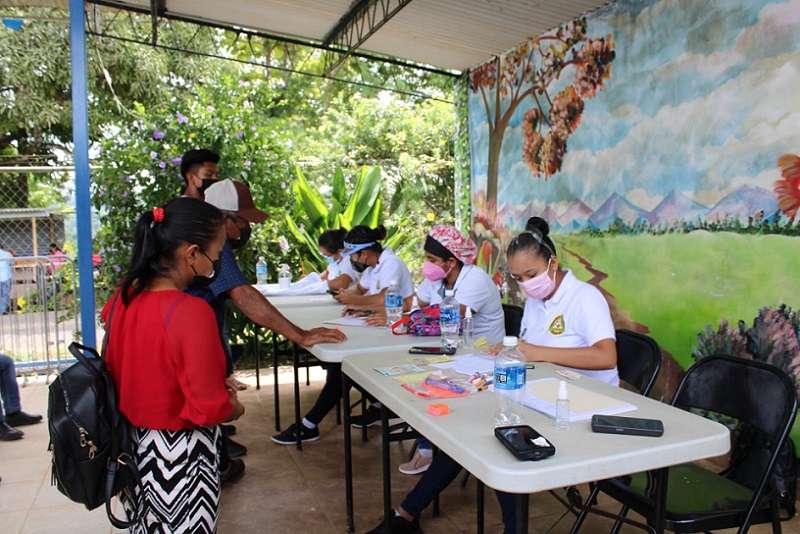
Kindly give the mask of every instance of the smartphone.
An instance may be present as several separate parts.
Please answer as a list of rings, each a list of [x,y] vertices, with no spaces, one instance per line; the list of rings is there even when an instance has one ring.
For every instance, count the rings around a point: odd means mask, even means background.
[[[662,436],[664,431],[663,424],[660,420],[638,418],[614,416],[593,415],[591,423],[592,432],[602,433],[656,437]]]
[[[456,352],[456,348],[447,348],[447,349],[440,347],[428,347],[414,346],[409,349],[409,354],[434,355],[454,355]]]
[[[327,292],[329,294],[335,296],[341,291],[337,289],[328,289]]]
[[[526,425],[495,427],[495,437],[518,459],[524,461],[538,461],[549,457],[555,455],[555,447],[545,438],[530,426]]]

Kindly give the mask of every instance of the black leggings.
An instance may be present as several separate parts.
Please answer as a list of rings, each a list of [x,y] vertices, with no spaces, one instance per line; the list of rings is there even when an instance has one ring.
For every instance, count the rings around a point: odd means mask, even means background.
[[[335,408],[342,395],[342,372],[340,363],[323,363],[322,366],[326,369],[327,373],[325,383],[313,407],[306,415],[306,419],[317,426],[322,420],[331,410]]]

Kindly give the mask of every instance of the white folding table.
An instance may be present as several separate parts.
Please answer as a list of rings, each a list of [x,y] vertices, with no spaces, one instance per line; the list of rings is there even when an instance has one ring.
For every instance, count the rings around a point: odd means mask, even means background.
[[[574,381],[576,385],[633,404],[638,409],[623,415],[662,420],[665,430],[662,438],[592,434],[589,421],[574,423],[566,430],[557,430],[552,418],[530,409],[524,409],[523,424],[528,424],[548,439],[556,448],[556,456],[537,462],[520,462],[509,453],[493,434],[496,401],[494,392],[486,391],[462,398],[433,401],[420,398],[403,389],[399,381],[376,372],[374,368],[407,362],[408,355],[403,351],[354,354],[343,361],[344,390],[348,392],[352,382],[379,400],[384,408],[383,427],[384,431],[383,450],[385,517],[390,518],[391,508],[387,408],[401,418],[488,487],[518,495],[518,534],[527,533],[528,495],[532,493],[651,470],[723,455],[730,450],[729,430],[720,424],[626,390],[584,377]],[[349,414],[345,411],[345,456],[348,529],[353,532],[352,465]],[[528,371],[528,380],[547,377],[559,378],[551,364],[536,364],[536,368]],[[429,415],[426,407],[432,402],[447,402],[451,414],[440,417]],[[665,499],[666,476],[659,476],[659,495]]]

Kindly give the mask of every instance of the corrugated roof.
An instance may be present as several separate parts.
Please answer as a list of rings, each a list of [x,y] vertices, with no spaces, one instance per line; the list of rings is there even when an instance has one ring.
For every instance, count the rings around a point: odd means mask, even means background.
[[[451,70],[463,71],[511,48],[528,38],[538,35],[584,13],[606,4],[608,0],[413,0],[363,44],[361,49]],[[166,0],[166,14],[320,42],[336,23],[349,9],[351,1],[345,0]],[[120,4],[142,9],[150,9],[150,0],[120,0]]]

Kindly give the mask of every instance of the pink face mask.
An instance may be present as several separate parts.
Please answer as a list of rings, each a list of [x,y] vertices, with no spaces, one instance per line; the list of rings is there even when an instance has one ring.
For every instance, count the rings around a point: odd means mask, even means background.
[[[436,282],[442,280],[447,276],[448,272],[441,267],[429,261],[425,261],[422,268],[422,273],[425,278],[432,282]]]
[[[528,297],[539,300],[543,300],[550,296],[555,289],[556,284],[554,279],[549,276],[550,261],[548,261],[548,265],[545,271],[526,281],[518,283],[523,291]]]

